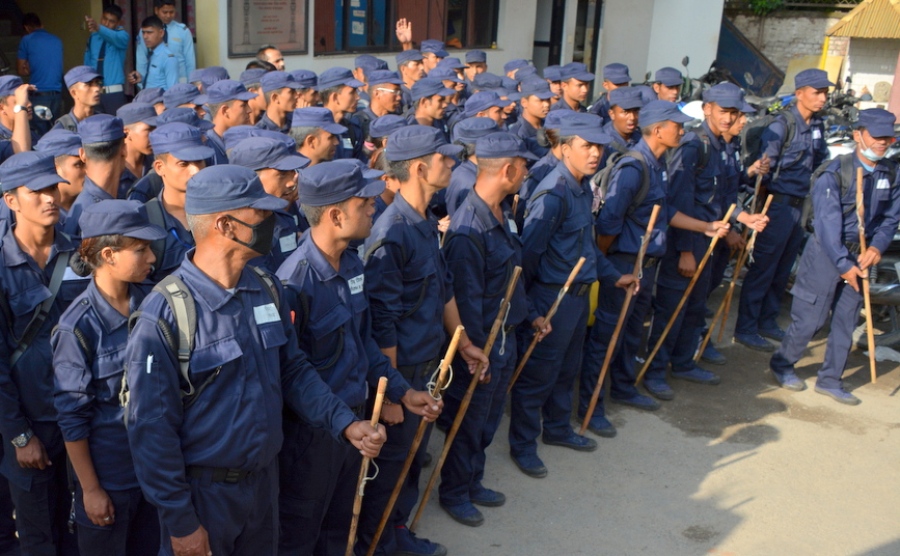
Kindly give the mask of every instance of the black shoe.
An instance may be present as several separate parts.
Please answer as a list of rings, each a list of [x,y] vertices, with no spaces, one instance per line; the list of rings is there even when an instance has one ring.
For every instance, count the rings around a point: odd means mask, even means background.
[[[610,401],[614,403],[628,406],[647,411],[657,411],[660,407],[660,403],[648,396],[640,394],[636,394],[626,398],[617,398],[610,395]]]
[[[470,500],[473,504],[485,507],[499,507],[504,505],[506,501],[505,494],[486,488],[480,484],[476,484],[470,491]]]
[[[423,467],[430,467],[432,463],[433,459],[430,453],[426,452],[423,458]]]
[[[530,455],[516,456],[511,454],[511,458],[520,470],[525,474],[534,478],[541,478],[546,477],[548,471],[541,460],[537,455]]]
[[[560,437],[554,437],[550,436],[545,433],[542,437],[544,444],[564,447],[583,452],[591,452],[597,450],[597,444],[595,440],[577,434],[571,430],[567,435]]]
[[[472,527],[478,527],[484,523],[484,517],[482,513],[469,502],[457,505],[446,505],[441,502],[440,507],[454,520],[461,524]]]

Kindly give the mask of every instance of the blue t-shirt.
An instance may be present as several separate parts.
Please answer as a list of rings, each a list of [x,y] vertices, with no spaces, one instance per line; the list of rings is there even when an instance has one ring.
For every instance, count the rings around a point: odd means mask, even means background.
[[[39,92],[55,91],[59,93],[62,89],[63,77],[63,47],[61,39],[43,29],[38,29],[20,39],[18,53],[18,59],[27,61],[30,69],[30,84],[34,85]]]

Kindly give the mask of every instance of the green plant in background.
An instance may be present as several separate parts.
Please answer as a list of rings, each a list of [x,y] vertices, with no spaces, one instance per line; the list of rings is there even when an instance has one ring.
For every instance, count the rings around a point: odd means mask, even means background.
[[[762,16],[782,8],[784,4],[784,0],[750,0],[749,5],[752,12],[757,15]]]

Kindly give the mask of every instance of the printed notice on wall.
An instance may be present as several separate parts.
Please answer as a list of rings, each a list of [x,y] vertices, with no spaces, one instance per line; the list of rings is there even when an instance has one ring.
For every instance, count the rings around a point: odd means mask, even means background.
[[[229,57],[250,57],[255,56],[260,46],[268,44],[276,46],[284,54],[307,54],[307,28],[308,0],[228,0]]]

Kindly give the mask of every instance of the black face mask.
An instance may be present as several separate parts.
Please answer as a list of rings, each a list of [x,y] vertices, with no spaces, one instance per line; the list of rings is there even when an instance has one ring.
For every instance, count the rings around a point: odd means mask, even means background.
[[[269,254],[273,246],[274,230],[276,222],[275,214],[272,213],[257,225],[250,225],[230,215],[225,215],[231,220],[251,229],[252,233],[250,241],[246,242],[240,240],[236,238],[231,238],[236,242],[249,248],[263,255]]]

